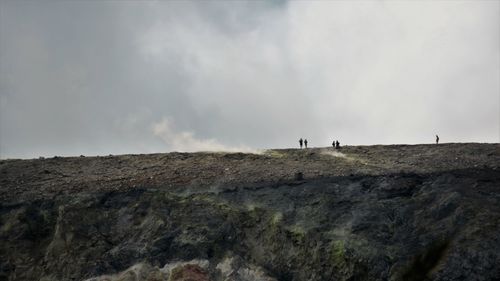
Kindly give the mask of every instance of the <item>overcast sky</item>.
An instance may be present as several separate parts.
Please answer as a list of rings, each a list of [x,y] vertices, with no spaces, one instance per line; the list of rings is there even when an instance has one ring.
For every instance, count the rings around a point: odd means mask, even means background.
[[[443,142],[500,142],[500,1],[248,1],[160,1],[0,1],[0,158],[29,158],[59,155],[94,155],[209,150],[242,150],[295,147],[299,138],[307,138],[311,146],[327,146],[336,138],[343,144],[432,143],[437,133]]]

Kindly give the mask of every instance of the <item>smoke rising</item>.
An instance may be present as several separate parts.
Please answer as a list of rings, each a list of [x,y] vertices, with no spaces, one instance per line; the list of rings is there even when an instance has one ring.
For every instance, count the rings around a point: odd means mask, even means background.
[[[161,121],[153,124],[152,129],[154,135],[162,139],[168,146],[171,150],[175,151],[186,152],[209,151],[239,152],[256,152],[256,150],[242,145],[243,146],[233,147],[224,145],[215,139],[200,139],[196,138],[193,132],[183,131],[177,132],[171,119],[163,118]]]

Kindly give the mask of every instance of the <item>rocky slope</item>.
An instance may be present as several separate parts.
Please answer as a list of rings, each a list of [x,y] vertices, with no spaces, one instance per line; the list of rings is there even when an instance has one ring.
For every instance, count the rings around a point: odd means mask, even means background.
[[[258,154],[226,153],[182,153],[38,159],[32,160],[0,160],[0,280],[235,280],[249,281],[355,280],[500,280],[500,144],[445,144],[434,145],[352,146],[335,150],[328,148],[268,150]]]

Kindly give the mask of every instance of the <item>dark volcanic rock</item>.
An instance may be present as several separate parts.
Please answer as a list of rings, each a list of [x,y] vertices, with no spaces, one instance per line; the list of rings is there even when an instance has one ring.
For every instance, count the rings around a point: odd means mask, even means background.
[[[447,144],[436,146],[397,146],[343,147],[342,153],[328,149],[290,150],[272,150],[259,155],[212,153],[70,158],[0,161],[2,200],[0,204],[0,280],[205,280],[264,281],[284,280],[500,280],[500,262],[500,153],[498,144]],[[298,171],[305,177],[297,180]]]

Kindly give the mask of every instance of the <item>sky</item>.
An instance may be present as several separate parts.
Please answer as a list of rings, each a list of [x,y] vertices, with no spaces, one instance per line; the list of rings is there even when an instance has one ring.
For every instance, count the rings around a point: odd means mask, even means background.
[[[433,143],[437,133],[442,142],[500,142],[500,1],[162,1],[16,1],[0,0],[0,158],[35,158],[41,156],[99,155],[183,151],[255,151],[260,149],[298,147],[298,138],[307,138],[310,146],[329,146],[334,139],[348,145]]]

